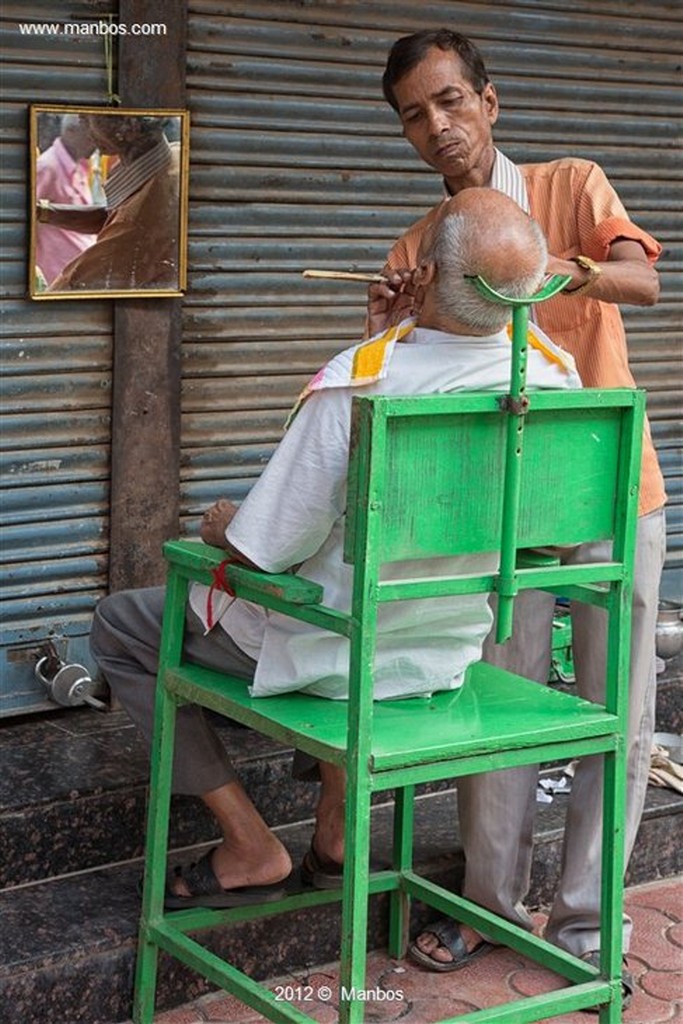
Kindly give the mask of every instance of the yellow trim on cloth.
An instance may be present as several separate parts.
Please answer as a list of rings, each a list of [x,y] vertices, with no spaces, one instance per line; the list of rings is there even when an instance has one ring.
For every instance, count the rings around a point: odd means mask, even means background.
[[[335,387],[355,387],[367,385],[384,378],[388,371],[390,359],[396,342],[404,338],[415,328],[416,318],[408,318],[365,341],[336,355],[316,373],[301,392],[286,422],[286,428],[290,425],[304,401],[315,391]]]
[[[302,391],[286,421],[285,428],[290,425],[304,401],[315,391],[335,387],[361,387],[375,382],[387,376],[391,357],[396,343],[412,332],[416,325],[416,318],[408,318],[396,326],[391,327],[356,346],[347,349],[339,353],[320,369]],[[528,344],[542,353],[548,361],[557,365],[567,374],[576,372],[575,363],[571,355],[553,343],[537,324],[530,323],[527,332]],[[512,340],[512,323],[506,327],[508,339]]]
[[[554,343],[541,329],[537,324],[529,322],[527,332],[527,341],[530,346],[543,354],[547,360],[558,365],[567,373],[576,372],[575,362],[571,354]],[[512,321],[507,325],[506,330],[509,340],[512,341]]]

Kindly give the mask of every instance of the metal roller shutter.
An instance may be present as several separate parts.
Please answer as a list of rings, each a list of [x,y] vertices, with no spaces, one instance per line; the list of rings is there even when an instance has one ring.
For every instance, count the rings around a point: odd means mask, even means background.
[[[53,639],[60,654],[68,661],[87,659],[87,638],[93,606],[106,588],[109,472],[112,312],[109,302],[32,303],[26,299],[27,259],[28,103],[80,104],[102,103],[106,93],[101,40],[85,36],[22,35],[19,23],[65,20],[54,3],[4,3],[0,20],[3,98],[2,224],[1,289],[3,302],[0,323],[3,365],[2,382],[0,521],[2,525],[0,672],[0,716],[52,706],[34,677],[35,651],[48,637]],[[68,7],[70,20],[93,19],[92,4],[76,1]]]
[[[191,0],[188,63],[192,137],[190,233],[190,288],[184,306],[184,375],[182,421],[182,500],[185,525],[192,530],[197,512],[221,492],[240,499],[261,471],[298,389],[325,358],[360,335],[365,299],[363,285],[304,281],[299,274],[306,266],[371,269],[379,267],[392,240],[440,196],[439,180],[412,155],[381,96],[380,77],[387,49],[399,34],[450,23],[481,43],[500,93],[503,110],[497,141],[514,159],[543,160],[571,153],[595,159],[605,167],[636,221],[663,241],[662,299],[656,308],[625,310],[637,381],[649,390],[649,411],[669,491],[669,556],[663,595],[679,597],[683,539],[680,409],[681,175],[675,97],[683,15],[678,1],[577,0],[570,9],[558,0],[416,4],[401,0]],[[1,442],[3,554],[0,653],[0,715],[37,707],[43,699],[32,672],[35,647],[52,635],[66,658],[84,660],[90,612],[107,585],[112,315],[107,301],[34,304],[25,299],[28,103],[101,103],[107,91],[101,41],[92,36],[21,35],[19,23],[64,20],[65,12],[52,0],[4,3],[0,20],[3,57],[1,323],[3,358]],[[73,0],[67,18],[75,21],[117,10],[115,0]]]
[[[188,57],[188,95],[192,118],[190,238],[191,287],[185,303],[182,502],[189,531],[199,511],[221,493],[240,499],[259,473],[280,433],[286,412],[304,381],[331,353],[359,337],[363,321],[364,285],[301,280],[305,266],[377,270],[391,242],[440,196],[440,181],[413,156],[381,94],[380,76],[389,46],[401,34],[446,24],[471,36],[481,45],[502,101],[496,141],[514,160],[536,161],[573,154],[596,160],[606,170],[634,219],[663,242],[661,303],[651,309],[625,309],[635,375],[649,393],[649,412],[669,491],[669,552],[663,592],[673,597],[680,586],[683,538],[679,417],[681,252],[680,157],[673,89],[679,71],[683,12],[678,2],[602,0],[571,4],[516,0],[493,4],[364,0],[237,0],[231,3],[191,0]]]

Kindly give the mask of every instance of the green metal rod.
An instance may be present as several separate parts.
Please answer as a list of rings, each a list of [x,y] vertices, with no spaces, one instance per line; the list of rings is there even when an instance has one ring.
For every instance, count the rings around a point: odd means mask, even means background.
[[[555,275],[548,279],[542,288],[532,296],[521,298],[513,298],[498,291],[488,284],[485,279],[480,276],[467,276],[466,277],[482,295],[490,301],[509,306],[514,309],[547,300],[562,291],[571,280],[571,275]]]
[[[511,368],[511,386],[508,410],[500,563],[496,586],[499,595],[497,621],[496,643],[504,643],[512,634],[514,599],[517,592],[516,563],[525,415],[521,406],[526,396],[527,338],[529,311],[527,304],[513,307],[513,344]],[[519,410],[517,414],[513,414],[514,408]]]
[[[518,590],[516,567],[525,417],[528,404],[526,393],[529,309],[530,305],[544,301],[562,291],[571,278],[567,276],[556,275],[550,278],[541,289],[532,296],[521,298],[511,298],[495,290],[480,276],[468,278],[475,288],[490,301],[512,307],[512,347],[510,391],[503,407],[508,414],[500,558],[499,571],[495,580],[495,588],[499,596],[497,618],[496,643],[504,643],[512,634],[514,600]]]

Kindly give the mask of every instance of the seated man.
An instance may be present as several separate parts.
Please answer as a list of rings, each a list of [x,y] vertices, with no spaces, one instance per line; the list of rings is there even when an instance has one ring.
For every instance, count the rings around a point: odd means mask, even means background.
[[[297,565],[301,575],[323,583],[325,604],[349,610],[349,569],[342,561],[341,538],[343,531],[351,401],[363,381],[362,393],[402,395],[509,386],[511,344],[505,327],[510,311],[481,297],[464,276],[480,274],[511,298],[532,294],[543,280],[548,256],[539,226],[501,192],[472,188],[443,205],[443,215],[422,247],[418,267],[404,287],[414,289],[417,318],[336,357],[312,381],[305,401],[264,472],[238,511],[228,500],[219,501],[204,516],[200,536],[247,563],[275,573]],[[224,749],[199,708],[183,706],[178,715],[174,791],[200,796],[216,817],[224,839],[196,865],[175,877],[167,906],[229,906],[279,897],[292,864],[285,848],[266,825],[240,785]],[[299,688],[333,698],[346,696],[348,645],[344,638],[195,585],[187,610],[185,648],[188,659],[252,681],[254,696]],[[460,686],[467,665],[477,660],[492,620],[484,594],[429,601],[422,617],[411,620],[407,602],[398,602],[398,611],[379,621],[375,695],[380,699]],[[151,732],[164,591],[157,588],[113,594],[98,605],[91,635],[93,652],[113,692],[148,737]],[[344,772],[321,763],[321,790],[313,842],[306,861],[307,874],[338,868],[343,859]],[[559,388],[581,386],[571,360],[547,341],[538,346],[530,339],[528,385]],[[367,358],[369,347],[384,356],[383,368],[375,373],[376,360]],[[494,569],[495,555],[485,564]]]

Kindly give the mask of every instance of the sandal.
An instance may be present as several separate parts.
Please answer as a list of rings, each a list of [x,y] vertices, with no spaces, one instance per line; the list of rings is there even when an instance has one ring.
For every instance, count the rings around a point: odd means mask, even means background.
[[[445,973],[461,969],[495,948],[495,944],[483,939],[469,952],[460,929],[460,924],[453,919],[445,917],[425,928],[421,934],[430,934],[435,936],[441,946],[449,951],[452,957],[452,961],[444,961],[436,959],[424,951],[414,942],[409,946],[408,953],[415,962],[433,972]]]
[[[318,854],[312,841],[310,846],[303,858],[300,869],[300,877],[303,884],[324,890],[341,889],[343,884],[343,865]],[[373,873],[385,870],[387,865],[371,857],[369,867],[369,872]]]
[[[190,896],[177,895],[167,888],[164,901],[165,909],[181,909],[199,907],[219,909],[226,909],[280,900],[286,896],[284,881],[267,885],[238,887],[231,889],[223,889],[212,867],[213,847],[197,863],[192,863],[188,869],[176,868],[176,875],[181,875],[189,890]]]
[[[300,869],[301,880],[306,885],[325,890],[340,889],[343,883],[343,865],[318,855],[312,842],[302,861]]]

